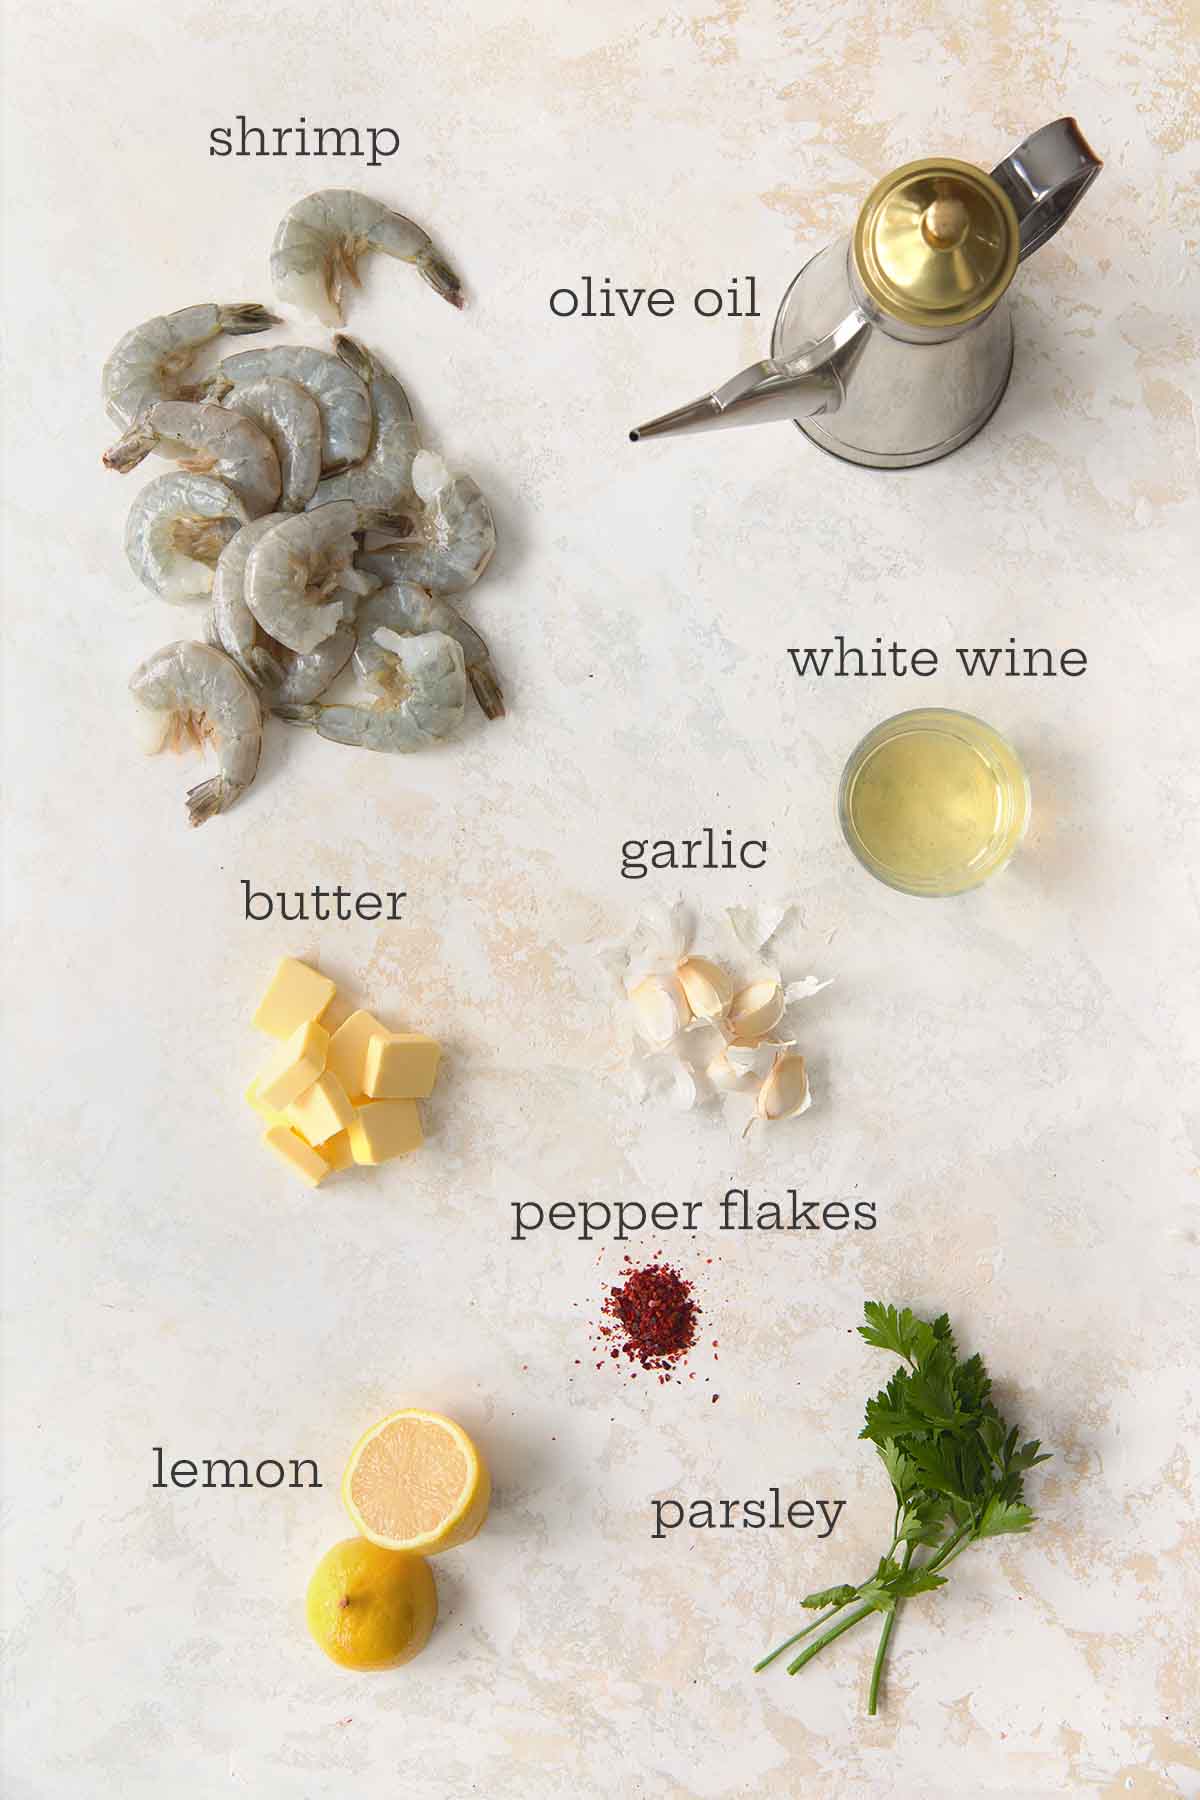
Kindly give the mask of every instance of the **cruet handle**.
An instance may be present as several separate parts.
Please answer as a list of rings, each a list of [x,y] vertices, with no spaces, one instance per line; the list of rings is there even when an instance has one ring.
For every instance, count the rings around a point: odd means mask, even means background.
[[[1020,260],[1024,260],[1052,237],[1067,219],[1101,169],[1102,161],[1091,149],[1073,117],[1063,117],[1043,127],[1026,139],[992,171],[992,177],[1010,198],[1016,210],[1020,233]]]

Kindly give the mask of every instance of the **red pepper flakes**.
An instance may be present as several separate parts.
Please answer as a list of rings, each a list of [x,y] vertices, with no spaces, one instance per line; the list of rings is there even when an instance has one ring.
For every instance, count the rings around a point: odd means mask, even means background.
[[[628,1372],[635,1378],[639,1369],[657,1374],[661,1383],[671,1380],[676,1366],[696,1342],[700,1309],[693,1296],[692,1284],[676,1269],[657,1261],[635,1268],[628,1256],[623,1260],[629,1269],[622,1281],[610,1288],[602,1306],[603,1319],[598,1335],[609,1343],[609,1358],[618,1361],[622,1356],[638,1366]]]

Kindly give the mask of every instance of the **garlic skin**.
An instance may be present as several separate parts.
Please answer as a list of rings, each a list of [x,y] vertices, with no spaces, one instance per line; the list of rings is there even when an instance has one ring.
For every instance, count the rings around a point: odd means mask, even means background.
[[[726,1051],[721,1051],[708,1065],[706,1071],[707,1076],[714,1086],[724,1092],[751,1091],[757,1086],[760,1078],[752,1069],[740,1068],[730,1060]]]
[[[724,1028],[735,1041],[750,1045],[759,1042],[776,1028],[782,1018],[786,1005],[784,988],[776,978],[766,978],[755,981],[735,993],[722,1023]]]
[[[755,1117],[765,1122],[777,1122],[798,1116],[808,1110],[812,1103],[812,1094],[803,1057],[787,1049],[780,1051],[759,1091],[756,1106]]]
[[[652,1048],[660,1050],[668,1047],[691,1020],[691,1010],[683,986],[673,975],[652,975],[644,978],[629,991],[637,1032]]]
[[[635,1097],[644,1104],[648,1101],[665,1101],[679,1111],[692,1111],[700,1101],[700,1093],[694,1070],[669,1053],[656,1052],[635,1062],[630,1071],[630,1077]]]
[[[723,969],[703,957],[689,956],[677,964],[676,975],[692,1012],[696,1018],[714,1023],[723,1019],[733,997],[732,982]]]
[[[782,1046],[778,1043],[752,1044],[736,1041],[727,1045],[710,1063],[706,1072],[713,1084],[724,1091],[739,1092],[754,1092],[766,1078]]]

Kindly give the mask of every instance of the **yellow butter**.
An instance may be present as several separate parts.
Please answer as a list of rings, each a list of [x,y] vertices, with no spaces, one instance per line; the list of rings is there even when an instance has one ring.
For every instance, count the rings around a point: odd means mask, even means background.
[[[324,1072],[287,1107],[286,1116],[288,1124],[302,1135],[310,1145],[321,1148],[328,1140],[349,1126],[355,1115],[355,1110],[337,1076],[326,1067]]]
[[[258,1091],[259,1084],[257,1078],[250,1083],[245,1094],[246,1101],[268,1124],[288,1126],[288,1121],[283,1114],[263,1102]]]
[[[319,1153],[328,1164],[331,1171],[342,1171],[352,1166],[354,1161],[348,1131],[342,1131],[322,1144]]]
[[[258,1096],[263,1105],[282,1114],[324,1071],[330,1033],[312,1019],[299,1027],[280,1048],[268,1066],[259,1077],[256,1084]]]
[[[296,958],[285,958],[280,963],[254,1015],[253,1025],[280,1041],[290,1038],[302,1024],[320,1017],[336,993],[336,983]]]
[[[356,1103],[366,1096],[366,1062],[368,1046],[372,1037],[378,1034],[386,1035],[386,1029],[366,1010],[357,1010],[350,1015],[331,1037],[326,1067],[338,1077],[347,1095]]]
[[[365,1094],[374,1100],[400,1100],[426,1098],[433,1092],[441,1053],[438,1043],[423,1034],[379,1032],[371,1037],[367,1050],[365,1070]]]
[[[418,1148],[424,1142],[419,1114],[415,1099],[369,1101],[359,1110],[347,1133],[354,1162],[361,1165],[377,1165]]]
[[[310,1186],[316,1187],[330,1171],[330,1164],[294,1131],[283,1125],[275,1125],[268,1128],[262,1139],[272,1151]]]

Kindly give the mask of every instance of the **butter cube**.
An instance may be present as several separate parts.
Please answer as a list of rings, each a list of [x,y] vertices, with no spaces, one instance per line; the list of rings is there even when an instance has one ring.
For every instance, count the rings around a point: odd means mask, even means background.
[[[355,1109],[351,1104],[339,1079],[326,1068],[325,1072],[286,1109],[287,1123],[302,1135],[311,1146],[320,1147],[328,1140],[349,1126],[355,1115]]]
[[[354,1161],[348,1131],[342,1131],[322,1144],[319,1153],[329,1166],[330,1170],[336,1172],[344,1170],[352,1166]]]
[[[399,1100],[427,1098],[433,1090],[441,1052],[438,1043],[422,1034],[378,1032],[368,1042],[365,1071],[365,1094],[374,1100]]]
[[[424,1140],[419,1114],[415,1099],[369,1101],[359,1110],[347,1133],[354,1162],[361,1165],[378,1165],[419,1147]]]
[[[297,959],[285,958],[280,963],[254,1015],[253,1024],[267,1034],[281,1041],[286,1040],[303,1024],[320,1017],[336,993],[336,983]]]
[[[268,1124],[285,1126],[289,1123],[284,1115],[263,1102],[258,1091],[259,1083],[255,1078],[246,1089],[245,1097],[247,1102]]]
[[[357,1010],[332,1034],[326,1067],[338,1077],[347,1095],[356,1103],[366,1096],[366,1067],[367,1049],[373,1035],[386,1035],[386,1029],[366,1010]]]
[[[276,1125],[268,1128],[263,1137],[264,1143],[310,1186],[316,1187],[329,1172],[330,1166],[320,1154],[303,1140],[296,1132],[285,1125]]]
[[[256,1084],[258,1096],[263,1105],[280,1114],[324,1073],[330,1033],[312,1019],[299,1027],[280,1048]]]

